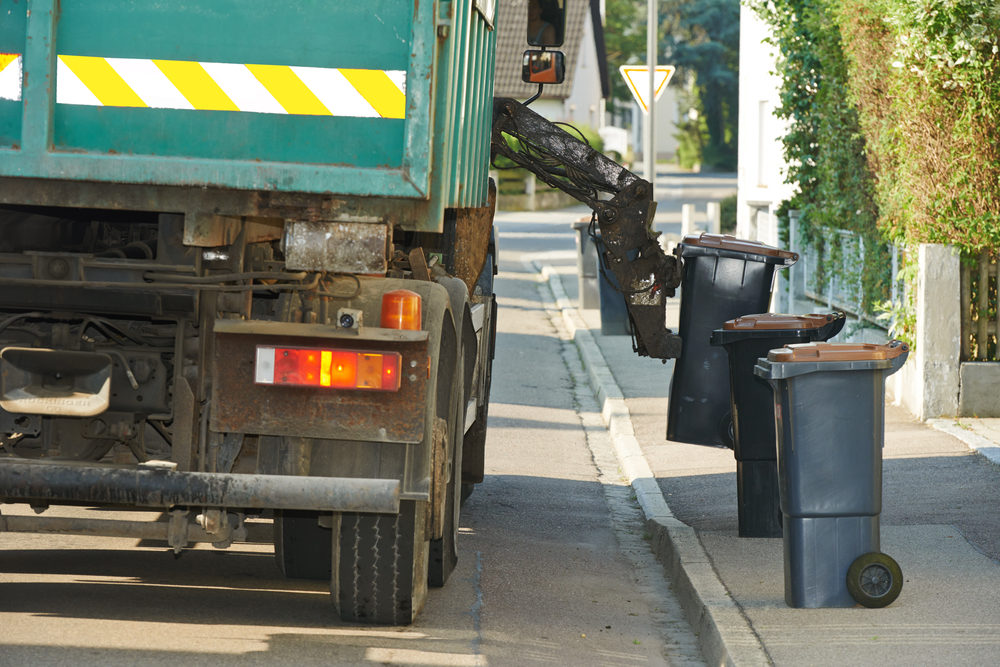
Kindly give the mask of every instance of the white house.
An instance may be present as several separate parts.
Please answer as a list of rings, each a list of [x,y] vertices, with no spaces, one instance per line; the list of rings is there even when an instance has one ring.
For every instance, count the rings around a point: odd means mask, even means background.
[[[775,70],[775,48],[763,41],[771,34],[769,28],[747,5],[742,5],[740,20],[738,177],[737,235],[742,238],[758,240],[778,246],[778,231],[774,213],[780,203],[794,195],[794,186],[784,183],[786,168],[781,141],[787,129],[786,123],[773,115],[779,103],[780,78],[771,73]]]
[[[604,126],[605,120],[605,102],[609,88],[603,29],[601,0],[572,0],[566,3],[567,11],[564,44],[556,49],[564,52],[566,57],[566,78],[563,84],[545,86],[541,97],[530,105],[532,109],[550,120],[587,125],[596,130]],[[521,80],[522,53],[529,48],[527,41],[527,0],[506,0],[499,4],[496,24],[498,33],[496,59],[495,96],[525,100],[537,93],[537,85],[525,83]]]

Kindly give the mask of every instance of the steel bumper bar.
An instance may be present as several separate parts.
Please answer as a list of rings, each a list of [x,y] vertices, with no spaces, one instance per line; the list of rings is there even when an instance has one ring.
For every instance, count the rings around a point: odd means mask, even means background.
[[[400,484],[398,480],[186,472],[161,469],[100,467],[68,464],[0,461],[0,501],[39,504],[80,504],[115,505],[142,508],[198,507],[240,509],[311,510],[327,512],[399,513]]]

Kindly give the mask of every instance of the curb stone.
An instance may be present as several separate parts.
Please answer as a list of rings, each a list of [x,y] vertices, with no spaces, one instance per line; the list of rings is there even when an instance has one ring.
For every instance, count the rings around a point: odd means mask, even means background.
[[[593,391],[602,409],[602,416],[609,431],[623,473],[633,489],[644,514],[654,552],[665,568],[698,639],[704,658],[711,665],[768,665],[772,664],[760,640],[718,576],[694,529],[676,519],[667,503],[636,438],[629,411],[623,396],[594,338],[563,289],[558,274],[550,265],[533,264],[549,288],[566,327],[579,351]]]
[[[925,422],[937,430],[948,434],[963,442],[971,449],[977,452],[996,465],[1000,465],[1000,447],[994,442],[964,427],[955,419],[929,419]]]

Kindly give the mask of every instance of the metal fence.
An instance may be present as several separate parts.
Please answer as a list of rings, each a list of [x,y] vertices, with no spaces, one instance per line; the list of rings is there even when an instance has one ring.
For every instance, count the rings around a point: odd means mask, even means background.
[[[890,310],[888,314],[864,312],[863,272],[866,268],[864,244],[858,234],[847,230],[823,229],[820,234],[821,242],[812,244],[802,242],[797,229],[797,221],[794,217],[790,218],[792,249],[800,253],[800,260],[793,269],[792,294],[799,299],[805,297],[833,308],[841,309],[880,328],[897,331],[897,318],[903,311],[908,289],[901,275],[904,250],[894,245],[888,247],[891,259]],[[961,361],[1000,361],[1000,307],[998,301],[1000,252],[987,251],[980,254],[963,256],[961,264]]]
[[[802,294],[810,299],[844,311],[883,329],[894,329],[895,322],[881,316],[881,312],[870,312],[865,309],[864,273],[868,268],[865,245],[859,234],[848,230],[824,228],[820,233],[821,243],[802,244],[796,249],[801,255]],[[893,304],[902,304],[905,292],[905,286],[899,275],[901,264],[901,250],[890,244],[888,248],[891,260],[890,299]]]
[[[822,235],[824,242],[807,248],[803,258],[806,273],[805,292],[808,297],[816,301],[825,302],[831,307],[837,307],[856,315],[862,314],[863,293],[862,274],[864,263],[864,245],[855,233],[845,230],[824,229]]]

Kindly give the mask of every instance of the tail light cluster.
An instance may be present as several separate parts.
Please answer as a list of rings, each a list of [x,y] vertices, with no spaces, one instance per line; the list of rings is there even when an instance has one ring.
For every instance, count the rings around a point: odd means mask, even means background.
[[[255,380],[257,384],[383,391],[399,391],[403,357],[398,352],[288,346],[275,346],[257,345],[256,349]],[[409,290],[394,290],[383,295],[380,323],[383,328],[417,330],[421,329],[421,296]]]
[[[256,346],[255,382],[259,384],[264,384],[386,391],[395,391],[399,390],[402,360],[399,352],[378,352],[351,350],[297,347]]]

